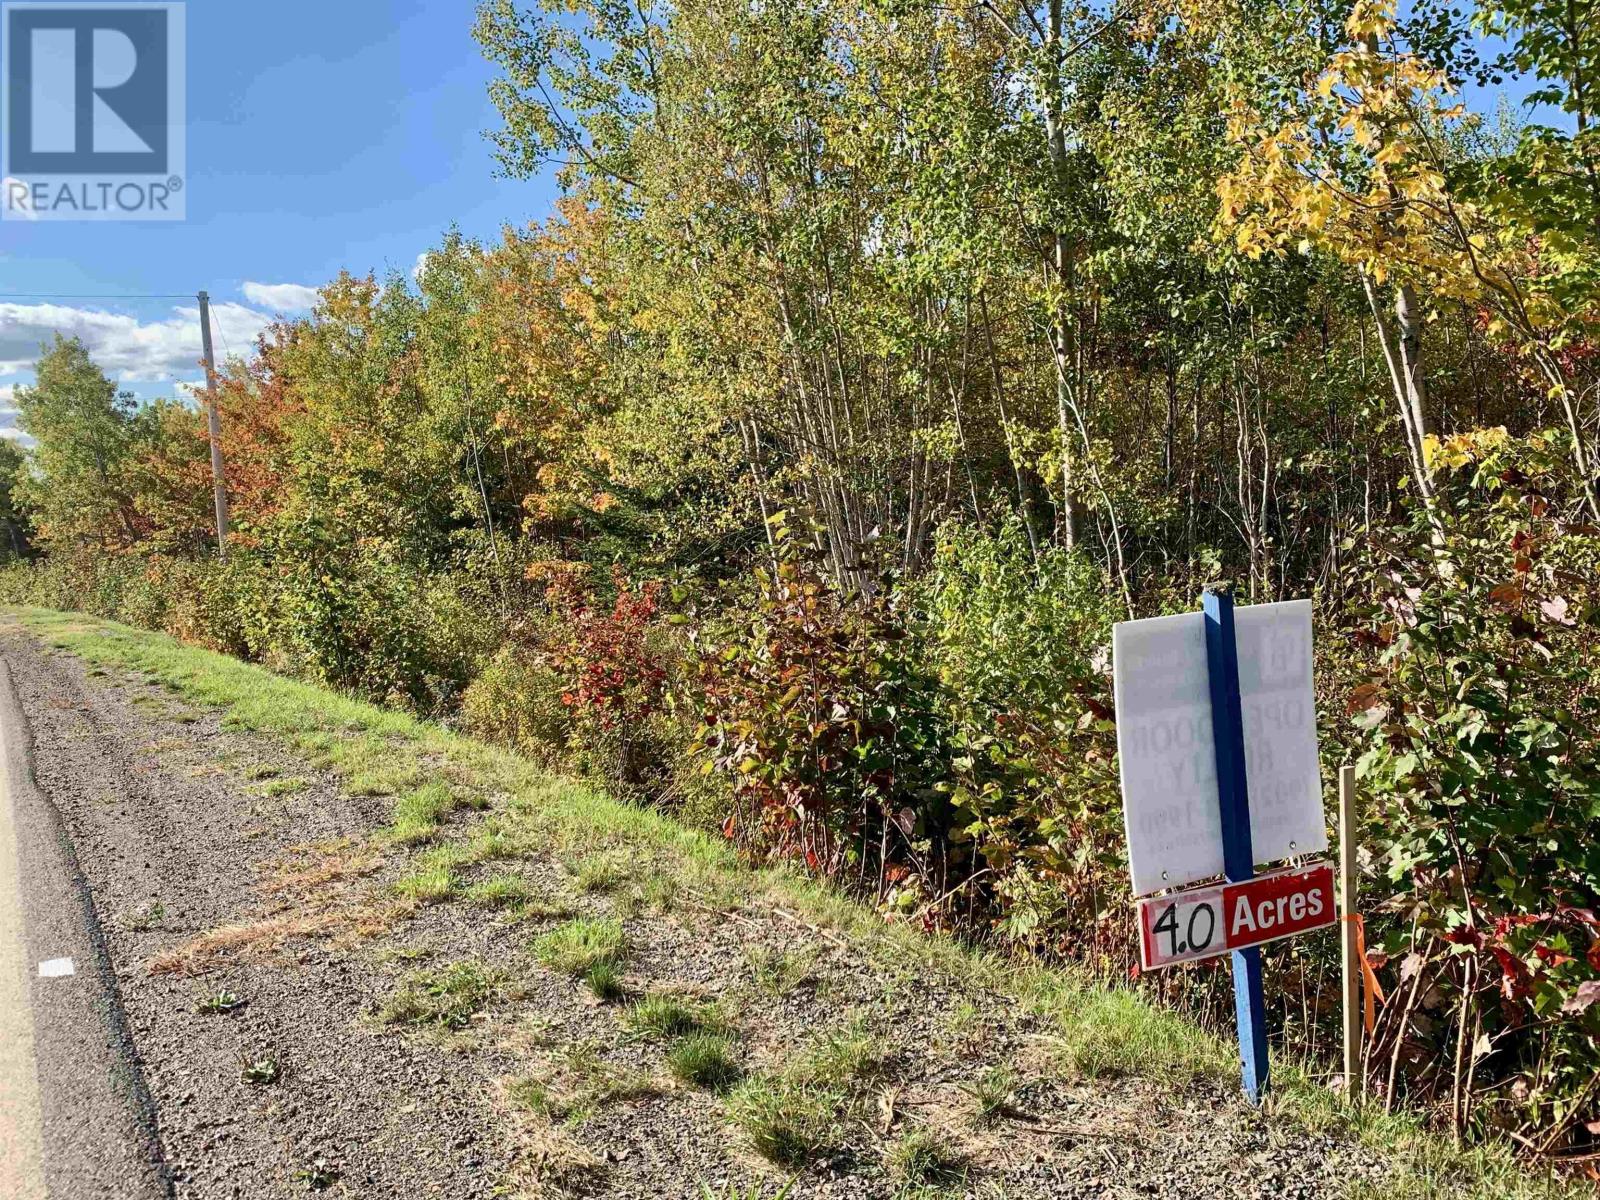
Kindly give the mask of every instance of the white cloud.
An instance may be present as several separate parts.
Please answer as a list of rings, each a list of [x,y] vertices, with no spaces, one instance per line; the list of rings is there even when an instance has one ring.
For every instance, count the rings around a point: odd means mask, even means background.
[[[175,376],[197,373],[202,355],[198,307],[176,305],[166,319],[145,321],[128,314],[50,304],[25,305],[0,302],[0,375],[29,370],[56,333],[80,338],[97,364],[110,376],[124,380],[165,382]],[[260,331],[273,321],[267,313],[232,302],[211,305],[212,321],[219,359],[249,354]]]
[[[19,411],[16,406],[15,397],[16,384],[0,384],[0,437],[21,443],[25,446],[31,446],[34,441],[18,428]]]
[[[241,291],[249,302],[275,312],[297,312],[312,309],[318,301],[318,290],[313,287],[294,283],[271,284],[248,281],[242,284]]]
[[[435,252],[431,250],[423,250],[417,257],[412,273],[412,278],[414,282],[420,283],[422,277],[427,268],[428,262]]]

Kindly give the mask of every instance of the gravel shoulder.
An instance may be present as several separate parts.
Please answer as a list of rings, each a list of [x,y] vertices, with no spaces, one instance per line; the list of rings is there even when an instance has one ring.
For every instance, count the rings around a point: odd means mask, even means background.
[[[30,730],[36,785],[60,822],[93,901],[171,1194],[185,1198],[554,1196],[685,1197],[740,1195],[811,1197],[1325,1197],[1392,1194],[1393,1167],[1342,1122],[1312,1122],[1245,1107],[1215,1044],[1128,998],[1076,992],[1056,976],[984,963],[942,942],[875,927],[873,917],[800,884],[730,869],[721,850],[482,748],[328,697],[326,722],[249,720],[245,705],[140,651],[65,652],[13,620],[0,629],[0,648]],[[614,933],[611,987],[584,980],[560,954],[575,929]],[[714,1039],[730,1069],[713,1087],[684,1075],[684,1041]],[[759,1135],[799,1122],[799,1153],[777,1153]],[[84,1200],[124,1194],[96,1183],[58,1194]],[[1468,1183],[1418,1195],[1494,1195]],[[305,689],[261,673],[249,689]],[[644,999],[682,1019],[652,1026]]]

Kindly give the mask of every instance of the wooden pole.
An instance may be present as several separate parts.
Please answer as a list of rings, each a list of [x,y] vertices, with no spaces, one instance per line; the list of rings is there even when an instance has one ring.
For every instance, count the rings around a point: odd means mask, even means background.
[[[220,418],[217,405],[214,354],[210,318],[209,297],[207,291],[199,291],[198,297],[207,388],[207,413],[217,541],[219,557],[226,559],[229,513],[224,464],[220,440]]]
[[[1359,959],[1356,899],[1357,886],[1356,837],[1356,791],[1354,766],[1346,765],[1341,768],[1339,779],[1339,904],[1342,920],[1343,1042],[1343,1072],[1346,1095],[1352,1095],[1365,1084],[1362,1065],[1361,965]]]

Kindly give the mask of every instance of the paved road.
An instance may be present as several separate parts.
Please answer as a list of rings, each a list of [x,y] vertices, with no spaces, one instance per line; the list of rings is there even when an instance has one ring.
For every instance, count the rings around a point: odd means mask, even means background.
[[[60,817],[34,782],[29,725],[16,699],[8,664],[0,660],[0,989],[0,1197],[9,1200],[153,1200],[173,1195],[169,1174],[162,1160],[154,1110],[134,1049],[92,897]]]

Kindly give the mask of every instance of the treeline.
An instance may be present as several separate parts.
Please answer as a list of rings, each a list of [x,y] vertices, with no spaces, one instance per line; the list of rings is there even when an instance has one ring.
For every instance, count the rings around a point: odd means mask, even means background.
[[[18,404],[38,448],[9,468],[16,509],[44,561],[8,574],[11,597],[89,608],[439,716],[721,831],[754,855],[790,859],[862,892],[894,918],[958,928],[1127,975],[1133,963],[1106,647],[1114,620],[1193,608],[1203,586],[1229,582],[1247,602],[1315,595],[1326,765],[1359,764],[1368,937],[1387,992],[1366,1064],[1379,1095],[1431,1104],[1461,1131],[1507,1130],[1542,1155],[1593,1157],[1600,1124],[1600,554],[1595,463],[1600,450],[1600,159],[1590,87],[1600,45],[1588,6],[1521,0],[1468,14],[1422,2],[1400,20],[1379,4],[1147,0],[1115,5],[685,0],[669,9],[574,0],[557,18],[497,0],[481,7],[475,34],[500,73],[498,151],[509,173],[558,170],[566,196],[549,222],[485,246],[449,235],[413,279],[340,278],[308,318],[274,327],[216,390],[235,526],[225,562],[214,554],[204,419],[185,403],[133,406],[70,340],[49,348]],[[1280,1034],[1313,1056],[1330,1056],[1339,995],[1328,938],[1274,951]],[[1514,77],[1533,92],[1543,124],[1466,112],[1453,89]],[[1143,982],[1204,1015],[1225,1004],[1226,975],[1204,967]],[[1511,48],[1484,60],[1483,32]]]

